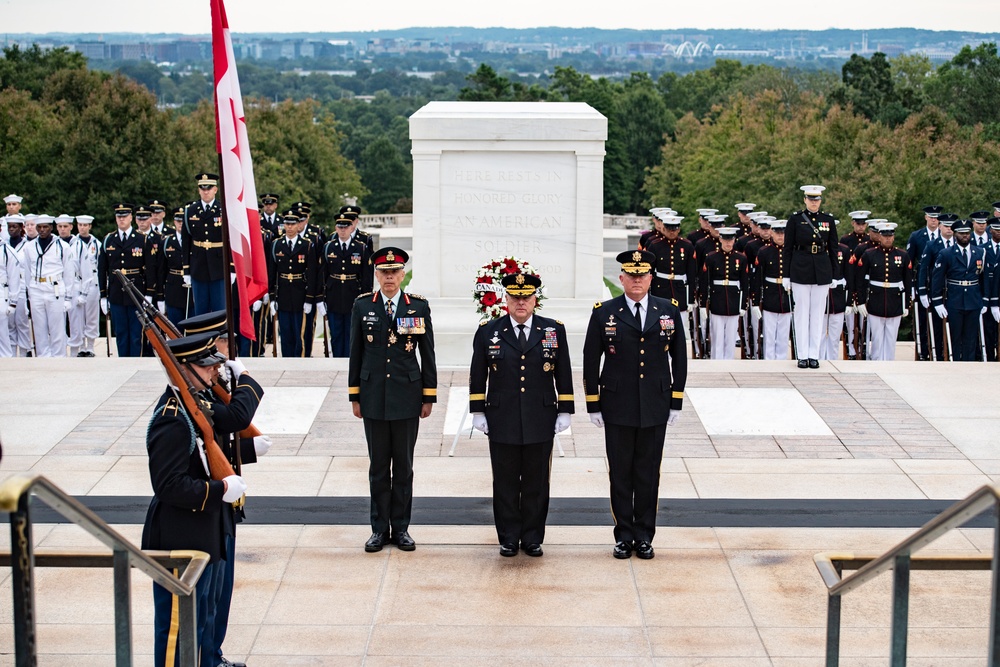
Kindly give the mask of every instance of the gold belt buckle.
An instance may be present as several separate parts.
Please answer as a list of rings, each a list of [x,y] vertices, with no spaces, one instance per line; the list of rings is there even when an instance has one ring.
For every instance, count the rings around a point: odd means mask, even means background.
[[[776,284],[780,285],[783,283],[783,279],[782,277],[778,277],[776,280]]]

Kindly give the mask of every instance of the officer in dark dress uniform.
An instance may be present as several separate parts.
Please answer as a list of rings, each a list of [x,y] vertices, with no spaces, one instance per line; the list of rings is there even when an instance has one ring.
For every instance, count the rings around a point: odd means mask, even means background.
[[[356,299],[361,293],[372,292],[372,278],[371,253],[365,243],[350,236],[351,222],[346,216],[339,216],[335,223],[337,232],[325,245],[320,271],[321,281],[324,285],[324,302],[318,314],[322,317],[325,312],[330,328],[330,356],[335,357],[348,357],[350,350],[350,331],[351,313]]]
[[[221,207],[216,198],[218,190],[218,175],[203,172],[196,177],[199,189],[199,200],[187,206],[183,232],[183,248],[189,269],[195,315],[225,309],[226,305],[225,291],[229,284],[229,271],[223,260],[223,224]]]
[[[298,213],[300,222],[302,226],[299,232],[300,236],[309,242],[313,250],[318,267],[322,259],[322,252],[327,240],[325,231],[318,225],[311,223],[311,203],[304,201],[298,201],[292,205],[292,210]],[[304,315],[305,325],[303,339],[304,357],[311,357],[315,338],[316,320],[317,312],[311,309]],[[321,289],[322,281],[317,283],[317,289]],[[322,303],[318,299],[317,303]]]
[[[746,313],[750,297],[749,280],[749,267],[746,256],[733,250],[737,232],[735,227],[720,228],[720,250],[708,255],[705,259],[700,277],[699,305],[709,313],[712,346],[710,358],[718,360],[730,360],[734,358],[734,352],[738,336],[738,319]]]
[[[856,267],[864,279],[859,282],[858,309],[862,317],[868,318],[868,332],[870,340],[867,358],[873,360],[894,360],[896,341],[901,320],[909,314],[912,271],[908,252],[893,246],[895,223],[885,222],[879,224],[878,229],[881,239],[880,245],[865,252]]]
[[[272,237],[277,236],[279,232],[279,226],[283,224],[282,216],[277,210],[279,202],[279,195],[274,193],[264,193],[260,197],[262,207],[259,212],[261,228],[269,231]]]
[[[168,233],[163,236],[161,245],[162,251],[162,260],[160,264],[160,277],[158,284],[162,286],[162,296],[165,306],[165,313],[168,319],[175,325],[187,317],[190,312],[191,289],[184,279],[188,273],[184,258],[182,235],[184,216],[184,208],[180,207],[174,212],[173,219],[174,232]]]
[[[867,220],[872,212],[865,210],[859,210],[848,213],[852,223],[852,231],[846,234],[840,238],[840,242],[848,247],[850,251],[853,251],[859,243],[863,241],[868,237],[867,224]]]
[[[359,227],[361,208],[356,205],[344,205],[340,210],[338,215],[346,217],[353,222],[351,232],[352,238],[359,240],[365,244],[368,248],[370,253],[374,252],[372,235]]]
[[[931,278],[938,254],[943,250],[953,247],[956,243],[952,229],[952,225],[958,220],[958,215],[951,213],[941,213],[938,217],[939,225],[937,238],[927,243],[919,264],[916,280],[916,290],[920,304],[929,314],[927,318],[927,329],[929,333],[929,344],[928,349],[932,358],[938,361],[942,361],[946,358],[943,321],[936,310],[931,306],[930,296]]]
[[[991,217],[988,221],[988,230],[990,239],[986,246],[987,268],[987,282],[989,286],[990,304],[990,313],[983,316],[986,342],[987,361],[998,361],[998,325],[1000,321],[1000,292],[997,287],[1000,280],[1000,217]],[[1000,202],[995,202],[993,208],[996,213]]]
[[[613,556],[620,559],[629,558],[634,550],[640,558],[649,559],[654,557],[652,542],[655,533],[659,478],[666,427],[676,422],[681,409],[687,372],[686,342],[678,311],[670,302],[649,294],[655,257],[652,253],[637,250],[623,252],[616,257],[623,269],[619,277],[625,291],[622,295],[594,306],[586,334],[583,357],[586,404],[592,423],[604,428],[610,480],[612,513],[615,523]]]
[[[685,332],[689,331],[688,320],[688,306],[695,303],[698,280],[698,269],[693,245],[685,238],[680,238],[680,227],[683,217],[665,214],[662,222],[663,234],[649,243],[645,249],[655,254],[654,275],[651,290],[652,295],[671,301],[679,310],[681,326]]]
[[[699,215],[698,219],[699,227],[693,231],[689,233],[686,237],[695,247],[699,241],[709,235],[709,230],[711,226],[707,217],[718,213],[717,209],[706,208],[696,209]]]
[[[437,375],[430,307],[423,297],[400,290],[408,255],[398,248],[384,247],[371,256],[380,289],[372,294],[362,294],[355,302],[352,313],[348,392],[355,417],[363,418],[370,460],[371,522],[373,533],[365,545],[365,552],[377,552],[390,542],[406,552],[415,549],[415,543],[408,531],[412,507],[413,454],[420,419],[430,416],[437,394]]]
[[[914,292],[911,296],[911,300],[915,301],[915,316],[919,321],[919,337],[916,342],[918,355],[917,359],[922,361],[929,360],[929,336],[926,325],[928,310],[921,304],[917,298],[916,290],[921,260],[928,245],[936,240],[940,234],[938,218],[943,211],[943,206],[928,206],[923,208],[925,226],[913,231],[908,238],[906,248],[913,271],[913,277]]]
[[[260,300],[251,303],[250,316],[253,323],[255,335],[255,340],[249,340],[240,334],[240,356],[253,357],[260,357],[265,355],[267,342],[272,334],[272,326],[271,315],[269,307],[271,286],[268,291]],[[274,236],[269,229],[262,226],[261,231],[262,247],[265,254],[266,262],[269,266],[271,261],[270,252]],[[234,291],[234,296],[238,296],[238,291]],[[282,219],[279,214],[276,219]],[[236,313],[234,308],[234,318]]]
[[[223,511],[225,506],[240,499],[248,487],[239,475],[230,475],[221,480],[212,479],[203,445],[183,402],[174,388],[168,386],[154,408],[146,439],[151,484],[154,492],[144,523],[141,548],[160,550],[199,550],[208,553],[210,563],[197,583],[197,643],[204,653],[200,664],[212,664],[208,649],[213,631],[209,623],[214,613],[213,585],[216,569],[225,557]],[[196,385],[208,389],[216,380],[219,367],[226,359],[215,350],[215,334],[199,334],[167,341],[167,345]],[[158,667],[173,667],[177,654],[177,604],[165,589],[154,583],[154,664]],[[232,393],[228,411],[214,416],[215,440],[222,443],[227,429],[246,428],[263,395],[263,389],[247,375],[241,375]]]
[[[663,219],[677,214],[671,209],[663,207],[654,207],[649,210],[653,226],[652,229],[646,230],[641,233],[638,243],[638,249],[643,250],[647,250],[650,244],[662,239],[664,235]]]
[[[806,209],[795,213],[788,218],[783,249],[785,272],[792,284],[793,307],[793,325],[795,329],[796,356],[799,368],[819,368],[819,349],[823,336],[824,314],[828,293],[833,277],[833,265],[837,260],[838,239],[834,217],[820,210],[824,186],[809,185],[799,188],[804,192]]]
[[[296,211],[290,210],[284,214],[285,235],[272,243],[269,266],[270,305],[272,315],[277,315],[282,357],[305,357],[305,339],[308,333],[305,316],[311,313],[319,297],[317,255],[310,242],[301,236],[300,230],[304,222]]]
[[[515,556],[520,546],[528,556],[541,557],[549,499],[549,483],[554,434],[567,429],[574,409],[572,372],[565,327],[561,322],[533,314],[537,303],[536,290],[542,285],[539,276],[518,273],[506,276],[501,280],[506,292],[507,315],[482,323],[474,338],[470,377],[470,409],[474,427],[488,435],[493,476],[493,506],[501,556]]]
[[[932,272],[930,293],[932,306],[941,318],[946,318],[951,335],[952,361],[975,361],[979,352],[980,318],[985,311],[990,298],[989,289],[985,282],[985,249],[970,243],[972,224],[970,220],[959,220],[952,225],[956,244],[938,253]]]
[[[99,257],[98,270],[102,310],[106,315],[110,314],[114,328],[119,357],[139,357],[142,353],[142,327],[137,317],[135,306],[114,274],[114,270],[121,270],[134,284],[141,293],[146,294],[146,278],[152,255],[147,237],[132,228],[133,205],[122,202],[114,206],[118,231],[109,234],[104,238],[103,251]]]
[[[791,322],[791,309],[788,278],[783,274],[784,268],[781,252],[787,221],[776,221],[769,223],[772,242],[767,243],[755,255],[751,294],[753,320],[760,321],[762,328],[762,353],[760,358],[767,360],[783,360],[788,358],[788,345]]]

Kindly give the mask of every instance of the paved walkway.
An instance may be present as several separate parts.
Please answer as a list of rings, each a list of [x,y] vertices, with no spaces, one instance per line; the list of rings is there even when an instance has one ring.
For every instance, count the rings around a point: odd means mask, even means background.
[[[253,665],[514,664],[608,664],[792,666],[822,664],[825,593],[811,557],[821,550],[883,551],[912,529],[775,527],[663,526],[657,534],[654,561],[615,561],[610,554],[609,517],[592,525],[553,525],[547,532],[544,558],[499,558],[493,526],[472,518],[463,525],[414,525],[417,552],[366,554],[359,548],[370,531],[364,525],[253,525],[253,500],[294,496],[300,508],[311,497],[358,499],[368,494],[363,430],[347,409],[345,361],[262,359],[247,364],[268,391],[256,422],[276,440],[272,452],[245,472],[250,488],[249,522],[239,528],[238,585],[226,655]],[[683,416],[669,432],[660,478],[664,508],[674,499],[727,499],[757,503],[767,500],[955,500],[1000,476],[998,367],[984,364],[824,362],[820,371],[795,369],[792,362],[692,362]],[[73,494],[141,503],[150,495],[144,448],[146,422],[164,383],[154,361],[100,359],[4,360],[0,365],[0,434],[4,447],[0,478],[16,472],[44,473]],[[989,595],[988,573],[914,573],[909,665],[980,665],[985,661]],[[480,506],[492,493],[486,439],[463,422],[468,373],[443,370],[435,413],[421,424],[415,463],[415,493],[420,499],[463,498]],[[41,571],[38,581],[42,664],[109,665],[113,648],[110,572]],[[568,503],[608,497],[603,434],[587,420],[577,377],[579,413],[559,442],[566,456],[553,459],[552,495]],[[842,665],[885,665],[889,642],[889,576],[846,598]],[[137,666],[150,664],[151,609],[148,580],[135,574],[133,601]],[[71,525],[44,524],[35,528],[38,547],[99,549],[96,542]],[[990,552],[992,535],[989,529],[967,528],[945,537],[932,548],[973,553]],[[13,664],[10,603],[0,605],[0,664]],[[138,541],[141,525],[121,523],[115,526]],[[10,600],[10,580],[3,572],[0,598]]]

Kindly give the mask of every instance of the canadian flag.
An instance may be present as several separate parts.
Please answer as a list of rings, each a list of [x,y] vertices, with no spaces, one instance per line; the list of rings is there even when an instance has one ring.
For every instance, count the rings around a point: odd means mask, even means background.
[[[250,313],[250,304],[262,298],[268,291],[267,269],[262,240],[252,162],[240,89],[228,21],[222,0],[211,0],[212,33],[215,90],[217,151],[220,155],[226,220],[239,294],[240,334],[251,340],[255,340],[253,323]]]

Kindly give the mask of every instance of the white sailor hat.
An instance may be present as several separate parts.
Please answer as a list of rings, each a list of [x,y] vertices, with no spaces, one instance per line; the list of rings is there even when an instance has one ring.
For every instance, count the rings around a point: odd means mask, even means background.
[[[39,216],[36,214],[32,213],[28,213],[23,216],[24,217],[24,221],[25,223],[30,222],[35,222],[36,220]]]
[[[787,225],[787,219],[776,219],[772,221],[771,220],[770,224],[772,231],[784,231]]]
[[[95,217],[88,215],[77,215],[76,220],[77,224],[92,224]]]
[[[10,194],[3,198],[5,203],[19,203],[23,201],[23,197],[15,194]]]
[[[857,210],[849,213],[849,217],[853,220],[858,221],[862,221],[867,219],[871,215],[871,211],[865,210]]]
[[[54,219],[55,223],[60,224],[72,224],[74,221],[74,217],[70,215],[66,214],[61,214]]]
[[[700,208],[696,210],[700,216],[706,218],[717,213],[718,213],[718,209],[706,208]]]
[[[19,214],[5,216],[5,219],[8,224],[19,224],[23,225],[25,221],[24,215]]]
[[[806,197],[811,199],[818,198],[822,198],[822,193],[826,190],[825,186],[817,185],[805,185],[800,187]]]
[[[739,211],[748,212],[753,211],[757,204],[752,203],[739,203],[734,206]]]
[[[878,224],[877,229],[881,235],[893,235],[895,230],[897,226],[897,223],[890,222],[886,221]]]
[[[36,216],[35,220],[34,220],[36,224],[52,224],[54,220],[53,216],[46,214]]]

